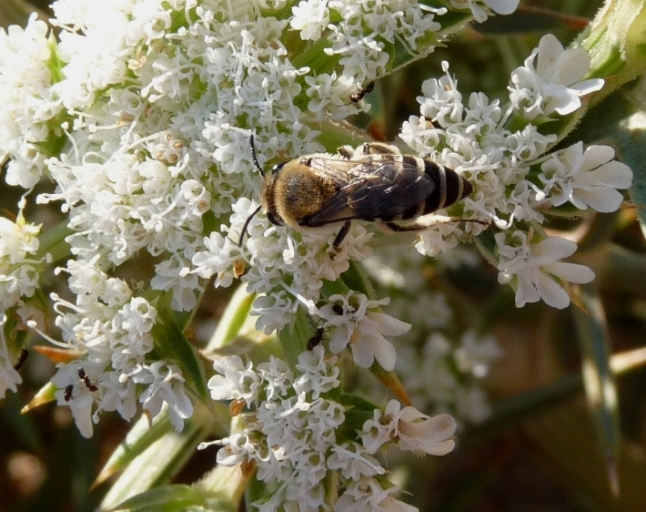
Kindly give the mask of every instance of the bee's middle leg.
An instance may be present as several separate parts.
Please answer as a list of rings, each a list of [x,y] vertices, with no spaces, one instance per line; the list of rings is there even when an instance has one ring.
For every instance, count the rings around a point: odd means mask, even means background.
[[[335,255],[339,252],[340,246],[343,241],[349,232],[351,225],[351,220],[346,220],[337,234],[332,244],[332,251],[331,258],[333,259]]]

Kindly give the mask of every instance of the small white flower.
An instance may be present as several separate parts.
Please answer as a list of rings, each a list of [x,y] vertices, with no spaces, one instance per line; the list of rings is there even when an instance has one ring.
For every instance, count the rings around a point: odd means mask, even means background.
[[[457,83],[453,77],[448,74],[449,64],[447,61],[443,61],[441,66],[446,74],[439,79],[430,79],[425,81],[422,85],[422,90],[423,96],[418,97],[417,100],[421,105],[420,109],[421,115],[436,122],[441,126],[444,127],[456,122],[462,121],[464,106],[462,102],[462,96],[457,87]]]
[[[258,365],[258,373],[264,383],[264,390],[267,400],[271,401],[280,399],[280,397],[286,396],[294,381],[294,376],[292,371],[286,363],[282,360],[271,356],[269,361]]]
[[[300,37],[304,40],[311,40],[315,41],[320,39],[322,30],[324,30],[329,22],[329,17],[328,2],[320,0],[303,0],[297,5],[292,8],[293,16],[290,22],[291,28],[300,31]]]
[[[525,61],[524,66],[517,68],[511,75],[510,98],[513,105],[524,112],[526,119],[531,120],[540,115],[549,115],[556,111],[559,115],[567,115],[581,107],[580,97],[601,89],[604,83],[603,79],[592,79],[580,81],[590,68],[590,58],[587,51],[582,48],[564,49],[560,42],[551,34],[544,35],[539,44]]]
[[[579,142],[560,152],[552,155],[548,160],[541,165],[540,179],[545,185],[545,193],[554,206],[559,206],[568,201],[577,208],[585,211],[589,207],[600,212],[611,212],[617,210],[623,200],[623,195],[615,189],[626,189],[631,186],[632,178],[632,171],[628,166],[613,159],[616,154],[611,146],[595,145],[590,146],[583,151],[583,144]]]
[[[294,389],[299,394],[305,392],[312,393],[312,398],[317,399],[322,394],[326,393],[340,385],[339,375],[341,370],[336,365],[337,358],[335,357],[326,359],[324,349],[319,345],[311,351],[305,352],[299,355],[299,361],[296,367],[301,374],[294,383]]]
[[[40,225],[27,224],[21,217],[15,223],[4,217],[0,217],[0,258],[6,258],[10,264],[15,264],[21,262],[29,254],[35,254],[39,247],[39,243],[38,236],[40,232]]]
[[[367,511],[380,512],[417,512],[418,509],[392,497],[391,495],[398,492],[399,488],[395,486],[384,489],[375,478],[365,477],[360,480],[351,482],[343,494],[335,504],[334,508],[334,512],[363,512]]]
[[[21,215],[15,223],[0,216],[0,315],[9,308],[20,305],[22,300],[32,296],[38,288],[40,261],[29,257],[35,254],[39,247],[38,235],[41,227],[26,223]]]
[[[332,448],[332,453],[327,460],[327,465],[330,470],[339,470],[342,476],[349,480],[358,480],[366,476],[373,476],[385,474],[385,470],[374,457],[368,454],[363,446],[357,443],[349,443],[342,446],[337,445]]]
[[[587,283],[594,279],[594,274],[587,266],[559,261],[573,254],[577,247],[575,243],[559,237],[549,237],[533,245],[524,233],[517,231],[510,237],[514,240],[513,245],[507,245],[507,234],[499,233],[495,236],[500,256],[498,265],[500,283],[511,283],[516,292],[515,301],[517,307],[521,307],[528,303],[537,302],[541,299],[549,305],[561,309],[567,307],[570,302],[568,294],[558,282]]]
[[[484,22],[488,16],[487,7],[496,13],[506,15],[513,13],[516,9],[519,3],[519,0],[450,0],[450,5],[457,9],[470,9],[472,12],[475,20],[480,23]]]
[[[249,407],[257,401],[260,390],[261,379],[253,369],[253,364],[249,362],[245,365],[239,356],[230,356],[223,359],[215,359],[213,363],[214,370],[219,374],[211,377],[208,382],[208,386],[213,400],[236,400],[243,399]]]
[[[397,336],[410,331],[411,325],[378,311],[370,311],[388,302],[388,299],[377,301],[370,301],[365,295],[350,291],[347,296],[339,295],[332,295],[329,299],[330,304],[323,307],[319,312],[319,316],[326,319],[326,326],[336,326],[329,343],[330,350],[335,354],[340,352],[349,345],[355,362],[359,367],[368,368],[376,361],[381,365],[384,370],[389,371],[393,369],[396,361],[396,354],[394,346],[383,336]],[[333,310],[334,305],[339,306],[344,310],[340,315]]]
[[[365,422],[363,426],[362,442],[368,453],[375,453],[385,442],[397,442],[399,447],[403,450],[420,451],[433,455],[444,455],[453,450],[455,443],[452,437],[455,433],[457,425],[454,419],[446,414],[430,417],[409,406],[402,409],[399,401],[390,399],[384,412],[378,409],[374,413],[374,418]]]
[[[398,446],[403,450],[420,451],[431,455],[442,456],[452,451],[455,446],[455,442],[452,438],[455,433],[457,425],[454,419],[449,414],[442,414],[432,417],[423,414],[412,407],[406,407],[399,412],[396,435],[399,439]]]
[[[22,383],[22,377],[15,369],[12,364],[4,333],[7,317],[5,313],[0,310],[0,399],[4,398],[5,394],[8,389],[14,392],[17,392],[17,385]]]

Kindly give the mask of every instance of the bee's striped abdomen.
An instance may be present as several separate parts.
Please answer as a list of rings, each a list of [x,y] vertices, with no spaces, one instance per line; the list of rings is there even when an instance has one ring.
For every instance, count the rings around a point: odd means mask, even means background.
[[[453,170],[445,167],[430,160],[420,158],[419,160],[423,161],[425,174],[435,183],[436,187],[434,191],[427,198],[425,202],[425,206],[422,214],[428,214],[449,206],[469,195],[473,189],[472,185],[466,180]]]

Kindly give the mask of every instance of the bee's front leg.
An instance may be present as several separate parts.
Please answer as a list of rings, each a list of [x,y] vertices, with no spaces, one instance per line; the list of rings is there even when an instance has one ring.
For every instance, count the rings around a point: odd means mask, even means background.
[[[339,147],[337,151],[339,155],[348,160],[350,160],[354,157],[355,153],[355,151],[353,147],[348,145],[344,145],[344,146]]]

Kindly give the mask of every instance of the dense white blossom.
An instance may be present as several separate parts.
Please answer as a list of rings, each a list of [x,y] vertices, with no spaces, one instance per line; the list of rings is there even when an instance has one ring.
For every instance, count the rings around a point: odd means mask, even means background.
[[[576,143],[568,148],[549,154],[550,146],[558,139],[555,134],[541,134],[541,125],[531,124],[537,116],[561,116],[570,114],[581,106],[581,97],[599,89],[604,84],[600,79],[580,81],[590,67],[589,54],[580,48],[565,51],[554,36],[547,34],[522,67],[512,72],[510,104],[507,108],[479,93],[473,93],[465,103],[454,78],[448,74],[448,63],[443,63],[446,76],[424,82],[422,90],[425,96],[419,97],[421,117],[412,116],[402,129],[401,138],[416,151],[428,154],[465,175],[476,190],[463,201],[462,218],[490,219],[497,227],[509,232],[496,234],[499,282],[511,283],[516,291],[516,305],[539,300],[560,308],[567,306],[570,298],[558,282],[584,283],[592,279],[592,272],[580,265],[561,264],[558,260],[574,253],[559,242],[546,242],[562,248],[559,257],[547,260],[542,251],[542,240],[526,236],[528,222],[542,224],[550,207],[559,207],[567,201],[580,210],[615,211],[624,197],[616,189],[629,188],[633,174],[627,166],[613,160],[614,150],[607,146],[592,146],[584,150],[582,143]],[[467,222],[462,227],[455,223],[440,225],[421,234],[415,246],[421,253],[432,256],[452,248],[468,233],[476,235],[485,230],[481,224]],[[524,124],[512,123],[513,132],[506,122],[518,115],[525,119]],[[524,223],[522,228],[515,227],[518,222]]]
[[[172,425],[178,430],[182,429],[184,420],[192,415],[193,407],[186,393],[181,369],[166,361],[153,359],[154,341],[152,330],[158,319],[158,313],[155,307],[143,297],[137,297],[123,280],[109,277],[95,266],[96,258],[92,262],[69,261],[65,270],[69,275],[70,288],[76,293],[76,303],[72,303],[55,295],[56,325],[60,329],[63,341],[61,345],[76,353],[83,354],[83,358],[69,363],[61,363],[52,379],[57,388],[57,403],[69,407],[82,434],[89,438],[93,433],[93,423],[98,422],[101,411],[117,411],[126,419],[131,419],[137,411],[137,401],[153,417],[160,413],[162,404],[167,404]],[[78,377],[81,369],[96,389],[90,389],[85,381]]]
[[[15,392],[22,379],[20,375],[13,367],[19,356],[10,351],[5,338],[5,327],[10,315],[20,317],[22,322],[26,323],[28,319],[37,316],[37,309],[26,305],[25,301],[34,295],[39,287],[40,274],[45,261],[34,257],[39,248],[39,236],[41,227],[26,223],[21,214],[15,223],[5,218],[0,218],[0,398],[4,397],[7,389]]]
[[[339,499],[341,510],[358,510],[359,503],[374,502],[375,510],[390,510],[387,505],[396,487],[385,489],[373,478],[387,472],[372,454],[388,443],[397,443],[402,449],[444,455],[453,449],[454,443],[451,437],[455,430],[455,421],[446,414],[431,418],[409,407],[402,408],[396,400],[390,401],[384,412],[377,408],[373,413],[374,420],[366,422],[360,435],[362,443],[340,436],[338,430],[345,420],[346,408],[330,397],[340,384],[336,357],[326,357],[322,346],[317,346],[312,351],[300,354],[295,374],[283,361],[274,358],[254,369],[250,362],[245,363],[237,356],[216,360],[213,366],[217,373],[208,383],[214,399],[244,400],[250,410],[241,415],[246,428],[214,443],[225,445],[216,453],[219,464],[228,465],[255,462],[258,480],[275,485],[283,483],[256,505],[262,510],[300,505],[300,510],[319,510],[324,508],[322,481],[327,471],[338,471],[344,491]],[[369,484],[372,493],[356,495],[357,487]],[[202,449],[213,443],[202,443]],[[374,436],[375,428],[381,435]]]

